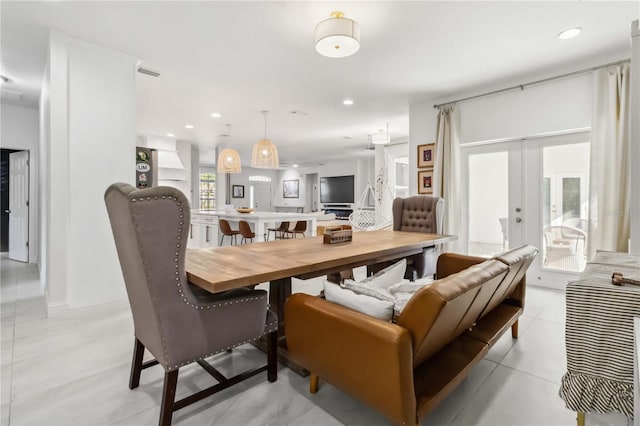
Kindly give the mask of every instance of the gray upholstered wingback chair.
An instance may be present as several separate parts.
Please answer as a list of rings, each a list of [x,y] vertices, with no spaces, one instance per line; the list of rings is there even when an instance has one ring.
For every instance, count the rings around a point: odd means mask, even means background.
[[[442,234],[442,229],[444,206],[444,199],[433,196],[413,196],[406,198],[398,198],[394,199],[392,208],[393,218],[393,230],[412,232],[419,232],[437,234]],[[436,263],[438,255],[438,247],[432,247],[424,249],[422,254],[415,255],[407,259],[407,271],[404,277],[412,280],[434,274],[436,269]]]
[[[190,207],[184,194],[177,189],[166,187],[156,187],[138,190],[129,184],[112,184],[105,192],[105,200],[134,321],[135,337],[134,352],[129,387],[138,388],[142,369],[159,363],[165,371],[160,420],[161,425],[171,424],[172,412],[267,369],[269,382],[277,380],[277,358],[276,333],[278,324],[276,315],[268,309],[266,291],[243,288],[221,293],[212,294],[190,284],[185,271],[186,246],[190,224]],[[231,378],[226,378],[204,359],[257,339],[267,334],[268,360],[266,365]],[[179,368],[196,361],[219,382],[209,388],[178,401],[174,401]],[[155,360],[142,363],[145,348],[154,356]]]

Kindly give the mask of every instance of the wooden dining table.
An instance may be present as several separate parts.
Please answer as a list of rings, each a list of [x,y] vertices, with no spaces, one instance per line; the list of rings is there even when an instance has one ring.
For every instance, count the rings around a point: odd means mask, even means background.
[[[354,232],[352,241],[334,244],[324,244],[322,236],[238,245],[187,250],[186,269],[188,281],[212,293],[225,291],[246,286],[269,282],[269,301],[271,309],[277,314],[279,322],[279,357],[281,362],[303,375],[304,371],[288,358],[284,330],[284,305],[291,292],[291,278],[308,279],[352,268],[400,259],[420,253],[426,248],[454,240],[455,236],[385,230],[367,232]]]

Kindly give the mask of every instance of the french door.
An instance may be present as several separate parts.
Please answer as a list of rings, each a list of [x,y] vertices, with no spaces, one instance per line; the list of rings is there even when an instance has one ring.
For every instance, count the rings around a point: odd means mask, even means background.
[[[530,244],[539,248],[539,254],[527,273],[528,283],[553,288],[561,289],[583,269],[586,261],[586,245],[588,237],[587,215],[588,211],[589,132],[581,132],[564,135],[468,146],[463,146],[461,150],[462,180],[464,190],[463,215],[468,254],[488,257],[523,244]]]

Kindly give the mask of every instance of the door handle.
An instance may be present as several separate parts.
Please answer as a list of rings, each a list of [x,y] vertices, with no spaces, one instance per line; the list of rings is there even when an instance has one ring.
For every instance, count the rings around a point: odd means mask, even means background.
[[[518,224],[519,223],[523,221],[522,220],[520,217],[516,217],[515,220]]]
[[[204,242],[209,242],[209,227],[210,226],[206,225],[205,240],[207,240]]]
[[[5,212],[6,213],[7,213],[11,214],[11,210],[10,209],[6,209]]]

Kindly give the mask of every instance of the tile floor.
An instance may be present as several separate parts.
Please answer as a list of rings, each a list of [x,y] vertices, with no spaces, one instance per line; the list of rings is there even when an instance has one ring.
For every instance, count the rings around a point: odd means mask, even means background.
[[[2,425],[157,425],[162,384],[162,368],[156,367],[143,371],[140,387],[132,392],[127,387],[133,341],[133,327],[127,301],[73,310],[47,319],[36,266],[3,259],[1,263],[1,370],[1,388],[0,411]],[[558,394],[560,380],[565,368],[564,337],[564,293],[531,287],[528,290],[526,311],[520,322],[521,337],[514,342],[508,332],[490,351],[487,356],[443,403],[423,421],[422,425],[575,425],[575,414],[566,409]],[[262,374],[175,413],[174,425],[385,425],[390,423],[376,412],[323,381],[316,395],[309,394],[307,380],[281,366],[277,382],[270,384]],[[264,355],[250,346],[244,346],[228,354],[217,355],[210,360],[225,372],[240,371],[263,362]],[[180,371],[178,397],[210,385],[211,377],[195,365]],[[598,415],[588,414],[587,425],[631,425],[624,416],[615,414]],[[294,282],[294,291],[318,293],[319,280]]]

